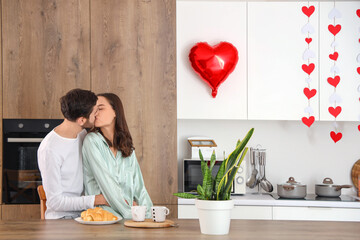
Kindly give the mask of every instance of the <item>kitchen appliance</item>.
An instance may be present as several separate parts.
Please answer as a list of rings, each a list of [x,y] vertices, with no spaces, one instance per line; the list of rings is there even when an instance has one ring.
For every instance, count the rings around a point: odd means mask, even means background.
[[[204,137],[191,137],[187,139],[191,147],[191,159],[200,159],[199,155],[199,151],[200,149],[203,156],[204,159],[210,159],[213,152],[215,151],[215,157],[216,155],[217,145],[213,139]]]
[[[339,197],[341,194],[341,189],[344,188],[350,188],[353,186],[349,185],[337,185],[333,184],[333,182],[331,178],[326,178],[323,180],[323,184],[316,184],[315,187],[315,193],[320,197]]]
[[[296,180],[292,177],[290,177],[288,181],[286,183],[282,184],[277,184],[277,193],[281,198],[300,199],[304,199],[307,194],[306,189],[306,185],[300,183],[295,181]]]
[[[37,151],[41,141],[49,132],[63,121],[58,119],[4,119],[3,122],[3,192],[2,197],[3,203],[8,204],[39,203],[39,200],[37,192],[37,186],[42,184],[41,177],[37,162]]]
[[[201,160],[195,159],[184,159],[183,164],[183,192],[195,193],[197,188],[198,184],[202,185],[202,179],[201,164]],[[246,193],[246,163],[247,162],[243,161],[240,166],[235,176],[232,189],[231,194],[235,195],[242,194]],[[222,162],[217,160],[213,168],[213,176],[214,178],[219,169]]]

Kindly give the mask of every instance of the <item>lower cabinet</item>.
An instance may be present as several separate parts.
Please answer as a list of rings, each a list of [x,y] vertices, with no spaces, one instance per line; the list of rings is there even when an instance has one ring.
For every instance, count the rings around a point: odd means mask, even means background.
[[[289,207],[285,206],[281,207],[277,206],[235,206],[231,213],[231,219],[243,219],[266,220],[297,220],[320,221],[355,221],[360,222],[360,209],[354,208],[343,208],[321,207]],[[197,210],[195,205],[178,205],[178,219],[194,219],[198,218]]]
[[[273,206],[273,220],[298,220],[321,221],[360,221],[360,209],[348,208],[341,208],[319,207],[277,207]]]
[[[40,205],[38,204],[22,204],[6,205],[5,204],[1,205],[1,207],[2,211],[1,212],[1,219],[4,220],[23,220],[36,219],[40,219]]]

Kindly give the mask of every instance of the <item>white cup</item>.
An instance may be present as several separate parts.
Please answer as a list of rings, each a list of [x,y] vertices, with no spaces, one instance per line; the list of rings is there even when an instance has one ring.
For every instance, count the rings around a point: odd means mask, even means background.
[[[132,220],[134,221],[141,222],[145,220],[146,210],[147,209],[146,206],[132,206],[131,208],[132,216]]]
[[[151,209],[153,221],[158,222],[164,222],[166,218],[166,216],[170,213],[169,209],[163,206],[154,206],[156,207],[152,207]]]

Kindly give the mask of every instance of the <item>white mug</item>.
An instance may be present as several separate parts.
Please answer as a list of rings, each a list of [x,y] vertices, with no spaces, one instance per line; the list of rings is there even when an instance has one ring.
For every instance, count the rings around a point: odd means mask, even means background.
[[[141,222],[145,220],[146,210],[147,209],[146,206],[132,206],[131,208],[132,216],[132,220],[134,221]]]
[[[151,209],[153,221],[158,222],[164,222],[166,218],[166,214],[167,216],[170,212],[169,209],[163,206],[154,206],[156,207],[152,207]]]

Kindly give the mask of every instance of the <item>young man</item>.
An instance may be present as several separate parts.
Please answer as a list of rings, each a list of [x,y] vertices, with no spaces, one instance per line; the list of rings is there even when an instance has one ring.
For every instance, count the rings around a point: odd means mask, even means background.
[[[46,204],[47,208],[45,215],[46,219],[74,218],[79,216],[80,212],[85,209],[92,208],[96,205],[108,205],[103,195],[89,196],[81,196],[83,188],[82,144],[83,140],[87,133],[85,129],[93,126],[97,110],[96,103],[98,98],[93,92],[79,89],[73,89],[60,99],[61,106],[61,110],[65,118],[63,122],[49,133],[41,143],[38,152],[38,163],[47,200]]]

